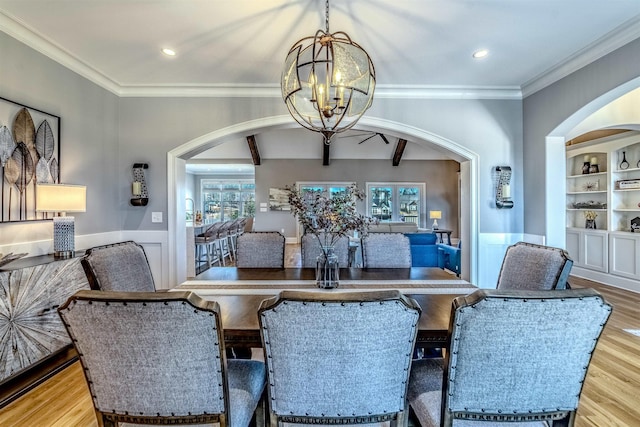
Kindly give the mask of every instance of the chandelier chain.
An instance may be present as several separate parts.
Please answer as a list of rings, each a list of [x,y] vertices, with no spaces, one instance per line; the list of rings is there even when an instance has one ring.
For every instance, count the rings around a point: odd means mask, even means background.
[[[326,0],[325,11],[325,23],[326,33],[329,34],[329,9],[330,5],[329,4],[329,0]]]

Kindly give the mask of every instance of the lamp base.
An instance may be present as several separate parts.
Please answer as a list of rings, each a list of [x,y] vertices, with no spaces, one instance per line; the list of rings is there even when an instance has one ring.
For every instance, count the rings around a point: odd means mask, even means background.
[[[74,217],[68,216],[53,218],[54,230],[53,242],[54,248],[54,257],[59,258],[67,258],[73,256],[75,250],[74,221]]]
[[[71,258],[75,256],[75,251],[55,251],[54,254],[54,258],[59,259],[64,259]]]
[[[438,228],[438,224],[437,220],[434,219],[432,227],[433,230],[437,230]]]

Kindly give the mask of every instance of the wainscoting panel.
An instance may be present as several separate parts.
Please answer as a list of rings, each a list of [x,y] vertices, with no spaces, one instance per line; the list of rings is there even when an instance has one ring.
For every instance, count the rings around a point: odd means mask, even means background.
[[[475,285],[481,288],[494,288],[496,287],[499,274],[502,263],[507,247],[518,242],[525,240],[525,235],[517,233],[480,233],[479,237],[478,252],[478,260],[479,266],[478,270],[479,281]],[[538,243],[534,236],[527,235],[527,241],[534,243]]]

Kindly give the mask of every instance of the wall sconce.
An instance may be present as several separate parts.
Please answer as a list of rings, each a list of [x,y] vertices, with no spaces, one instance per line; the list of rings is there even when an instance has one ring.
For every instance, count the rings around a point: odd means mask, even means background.
[[[511,167],[507,166],[496,166],[495,171],[497,175],[496,184],[496,206],[498,209],[509,208],[513,208],[514,204],[511,198],[511,192],[510,181],[512,172]]]
[[[434,211],[429,211],[429,218],[434,220],[433,223],[432,228],[433,230],[437,230],[438,228],[438,224],[437,220],[442,218],[442,212],[437,210],[432,210]]]
[[[136,206],[146,206],[148,203],[148,192],[146,183],[145,178],[144,170],[149,168],[147,163],[134,163],[133,168],[133,173],[132,194],[133,196],[130,201],[131,205]]]
[[[75,228],[74,217],[70,216],[65,216],[66,212],[86,212],[86,187],[78,185],[54,184],[36,184],[36,212],[52,212],[62,216],[53,217],[54,232],[53,234],[54,256],[57,258],[68,258],[74,256],[75,250]]]

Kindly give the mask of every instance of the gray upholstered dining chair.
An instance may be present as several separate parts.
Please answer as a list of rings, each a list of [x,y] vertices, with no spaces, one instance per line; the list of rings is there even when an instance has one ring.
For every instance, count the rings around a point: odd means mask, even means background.
[[[146,254],[142,246],[132,241],[126,241],[117,243],[93,247],[87,250],[81,261],[91,289],[109,291],[139,291],[150,292],[155,291],[155,285]]]
[[[285,237],[278,232],[248,232],[238,236],[236,243],[237,249],[236,266],[240,268],[284,268]]]
[[[537,289],[541,290],[564,289],[569,287],[567,282],[573,263],[568,253],[563,249],[523,242],[519,242],[508,247],[501,268],[497,285],[497,289]]]
[[[324,241],[323,238],[323,234],[319,235],[321,240],[315,234],[307,233],[301,237],[301,259],[303,268],[307,268],[316,267],[316,263],[318,256],[322,255],[322,247],[320,241]],[[344,236],[336,240],[333,246],[335,255],[338,257],[338,263],[341,268],[345,268],[349,266],[349,236]]]
[[[264,363],[256,360],[226,360],[219,307],[216,302],[204,300],[190,292],[117,292],[82,290],[73,295],[58,311],[78,353],[92,397],[99,425],[114,426],[121,422],[140,424],[185,424],[220,423],[221,426],[248,427],[256,408],[258,425],[264,422],[264,405],[259,405],[264,389],[266,376]]]
[[[547,421],[562,420],[564,425],[573,426],[583,384],[594,349],[611,312],[611,307],[594,289],[549,291],[497,290],[479,290],[467,296],[456,298],[453,303],[449,330],[450,348],[444,359],[423,359],[414,361],[408,394],[411,406],[422,426],[466,426],[491,427],[496,425],[513,426],[548,426]]]
[[[363,259],[365,268],[410,268],[412,265],[412,261],[410,243],[409,239],[402,233],[370,233],[363,237],[362,241]]]
[[[390,421],[392,426],[406,426],[408,418],[406,394],[412,352],[416,337],[420,308],[413,300],[395,290],[375,292],[343,292],[339,293],[282,291],[279,296],[264,301],[258,311],[268,375],[268,397],[271,426],[275,427],[284,423],[321,424],[352,424]]]

